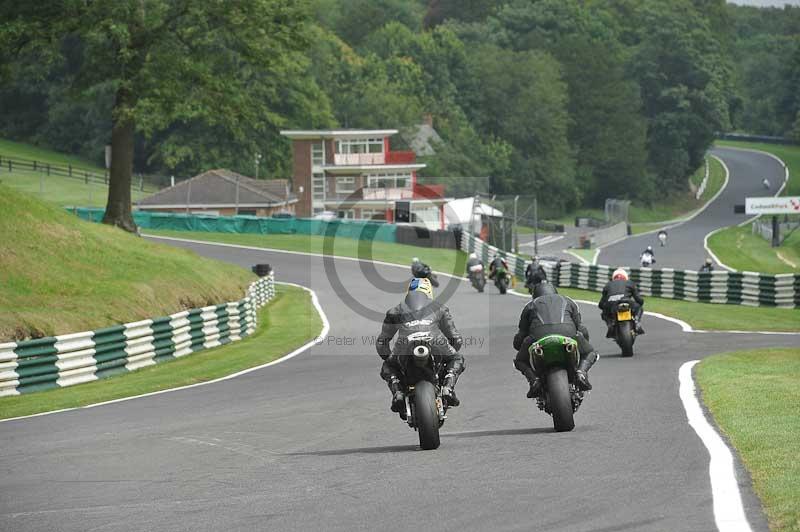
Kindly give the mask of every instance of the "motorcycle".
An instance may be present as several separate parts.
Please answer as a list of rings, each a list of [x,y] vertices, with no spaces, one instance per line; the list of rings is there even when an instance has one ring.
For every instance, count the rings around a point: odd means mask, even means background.
[[[653,263],[657,262],[656,261],[654,257],[651,253],[643,253],[641,257],[641,266],[647,268],[651,267]]]
[[[507,270],[502,266],[495,269],[494,281],[495,285],[501,294],[506,294],[510,280]]]
[[[469,267],[469,278],[472,285],[478,292],[483,293],[486,281],[482,264],[477,264]]]
[[[441,394],[441,381],[443,370],[443,364],[434,357],[432,351],[432,345],[433,339],[428,332],[423,331],[413,333],[407,337],[409,351],[412,355],[399,358],[405,362],[404,372],[406,403],[406,423],[418,433],[420,447],[424,450],[430,450],[438,448],[440,444],[439,428],[443,425],[446,418],[447,404]]]
[[[630,302],[622,297],[612,296],[608,299],[610,303],[617,303],[612,314],[614,339],[622,351],[622,357],[632,357],[634,353],[633,348],[636,336],[636,329],[637,329]]]
[[[580,357],[576,340],[560,335],[548,335],[534,342],[529,348],[530,362],[539,375],[544,375],[542,391],[536,398],[538,408],[553,417],[554,430],[558,432],[571,431],[574,427],[574,414],[582,403],[584,396],[584,392],[578,388],[575,382],[575,372],[578,366]]]

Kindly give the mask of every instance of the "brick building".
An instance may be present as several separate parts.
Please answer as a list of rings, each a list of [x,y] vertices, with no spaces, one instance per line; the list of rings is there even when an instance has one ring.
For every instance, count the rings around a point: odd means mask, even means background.
[[[439,185],[422,185],[417,183],[417,171],[426,165],[417,162],[413,151],[391,151],[389,138],[399,131],[394,129],[378,130],[341,129],[337,130],[287,130],[280,133],[293,141],[293,184],[298,197],[296,212],[299,217],[308,217],[330,210],[341,218],[385,220],[389,222],[400,221],[427,225],[432,228],[444,228],[444,187]]]

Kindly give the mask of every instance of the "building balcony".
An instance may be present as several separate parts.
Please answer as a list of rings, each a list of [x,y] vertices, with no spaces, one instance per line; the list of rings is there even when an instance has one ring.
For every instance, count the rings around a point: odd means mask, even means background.
[[[354,153],[350,154],[338,153],[334,153],[334,164],[344,166],[378,165],[386,164],[386,158],[384,153]]]
[[[394,188],[372,187],[363,187],[358,189],[353,192],[338,192],[334,194],[328,194],[325,200],[338,202],[381,201],[418,200],[426,199],[432,201],[443,200],[444,196],[444,185],[418,185],[412,187]]]
[[[383,153],[353,153],[349,154],[339,153],[335,153],[333,161],[335,166],[355,166],[378,165],[396,165],[415,164],[416,160],[416,154],[412,151],[391,151]]]
[[[416,161],[416,156],[415,152],[411,151],[390,151],[386,153],[386,164],[414,164]]]

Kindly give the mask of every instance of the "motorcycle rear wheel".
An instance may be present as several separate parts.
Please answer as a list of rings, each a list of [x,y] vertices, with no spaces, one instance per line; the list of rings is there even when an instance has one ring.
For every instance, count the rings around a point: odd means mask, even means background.
[[[507,281],[504,280],[506,279],[500,279],[498,282],[498,288],[500,292],[500,294],[506,294],[507,288]]]
[[[439,421],[438,410],[436,404],[436,392],[435,387],[432,383],[423,380],[416,384],[414,393],[416,425],[418,432],[420,447],[424,450],[430,450],[438,448],[440,444],[439,429]]]
[[[548,371],[547,380],[547,388],[548,400],[555,431],[560,432],[571,431],[574,427],[573,407],[570,392],[567,370],[563,368],[554,368]]]
[[[634,353],[633,348],[634,338],[632,332],[632,322],[627,321],[617,323],[617,336],[616,340],[622,351],[622,357],[632,357]]]

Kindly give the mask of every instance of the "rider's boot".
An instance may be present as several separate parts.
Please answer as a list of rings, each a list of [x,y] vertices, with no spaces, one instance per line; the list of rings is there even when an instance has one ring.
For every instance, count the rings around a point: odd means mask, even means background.
[[[405,420],[406,418],[406,414],[405,395],[402,388],[402,385],[397,377],[393,377],[388,383],[389,388],[392,395],[391,411],[398,413],[401,418]]]
[[[452,407],[456,407],[460,405],[460,401],[457,397],[454,390],[457,380],[457,375],[453,372],[448,372],[445,377],[442,387],[441,392],[443,398],[447,403],[448,406]]]
[[[592,386],[588,380],[588,371],[599,358],[598,352],[594,351],[581,360],[575,374],[577,387],[584,391],[592,390]]]
[[[523,373],[529,383],[529,390],[526,395],[527,398],[534,398],[541,393],[542,385],[541,379],[536,375],[532,369],[526,369]]]

